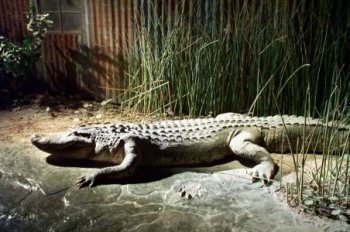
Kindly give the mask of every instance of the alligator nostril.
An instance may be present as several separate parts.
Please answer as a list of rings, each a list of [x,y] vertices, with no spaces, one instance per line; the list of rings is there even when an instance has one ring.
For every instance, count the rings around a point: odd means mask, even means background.
[[[33,134],[31,138],[38,138],[42,136],[39,134]]]
[[[35,134],[31,136],[31,142],[34,143],[38,142],[38,140],[42,138],[42,135],[40,134]]]

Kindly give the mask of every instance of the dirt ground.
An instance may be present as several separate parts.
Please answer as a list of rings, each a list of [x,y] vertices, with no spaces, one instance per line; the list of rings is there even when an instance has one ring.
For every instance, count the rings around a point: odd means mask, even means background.
[[[26,103],[14,102],[12,107],[0,110],[0,140],[22,140],[28,138],[28,140],[33,133],[41,133],[63,131],[72,127],[96,124],[105,124],[124,121],[143,121],[152,120],[152,117],[147,117],[134,113],[121,113],[120,109],[115,105],[89,101],[69,99],[61,97],[52,97],[41,95],[31,96],[26,98]]]

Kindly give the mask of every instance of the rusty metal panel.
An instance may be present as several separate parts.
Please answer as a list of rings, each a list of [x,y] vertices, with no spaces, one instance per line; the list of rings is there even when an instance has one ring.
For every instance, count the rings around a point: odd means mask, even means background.
[[[90,40],[91,62],[93,66],[93,70],[90,77],[96,80],[98,91],[104,93],[104,98],[113,98],[117,101],[115,97],[120,94],[123,87],[123,70],[122,66],[124,62],[123,49],[131,43],[131,36],[130,38],[132,27],[131,21],[132,13],[132,2],[128,0],[120,0],[116,1],[104,0],[91,0],[89,4],[89,22]]]
[[[62,30],[48,35],[44,42],[40,73],[52,88],[65,92],[80,92],[84,90],[92,95],[104,98],[112,98],[118,102],[118,95],[123,93],[125,54],[126,48],[132,45],[135,34],[135,23],[141,21],[144,27],[149,30],[151,35],[157,38],[164,31],[152,28],[152,21],[156,17],[161,20],[161,26],[170,31],[180,15],[185,12],[194,11],[196,19],[189,18],[186,25],[191,25],[191,21],[199,21],[205,24],[215,22],[219,25],[216,29],[218,33],[231,30],[234,25],[230,25],[231,17],[238,17],[241,6],[245,1],[235,1],[227,0],[213,1],[205,0],[201,1],[191,0],[184,1],[178,0],[85,0],[81,0],[81,31],[67,33]],[[0,0],[0,34],[15,42],[21,42],[26,32],[25,28],[26,18],[24,12],[28,12],[30,0]],[[40,10],[40,1],[46,0],[36,0]]]
[[[29,0],[0,0],[0,35],[6,37],[12,42],[20,45],[24,37],[27,34],[26,29],[26,13],[29,12]]]
[[[160,18],[162,26],[170,30],[180,14],[189,10],[189,6],[194,2],[199,2],[192,0],[185,1],[175,0],[133,0],[81,0],[81,14],[82,21],[81,32],[69,33],[62,31],[49,33],[43,44],[43,58],[41,64],[41,74],[53,89],[69,93],[78,92],[84,90],[93,95],[105,98],[112,98],[118,102],[118,97],[123,91],[125,54],[126,48],[133,44],[134,28],[135,19],[143,21],[143,26],[157,37],[158,30],[152,29],[152,20],[156,17]],[[15,41],[21,41],[25,32],[25,14],[29,9],[27,4],[29,0],[0,0],[0,33]],[[207,22],[215,18],[208,15],[208,9],[213,6],[213,2],[206,0],[197,5],[196,16]],[[220,13],[226,8],[230,9],[232,3],[228,0],[220,0]],[[226,20],[232,16],[228,15],[220,18],[222,27],[226,27]],[[36,0],[39,8],[41,0]]]
[[[79,89],[77,78],[79,75],[79,67],[74,59],[74,58],[79,52],[79,39],[80,35],[74,34],[48,34],[44,42],[43,47],[43,60],[45,68],[46,80],[50,87],[63,92],[68,93],[77,93]]]

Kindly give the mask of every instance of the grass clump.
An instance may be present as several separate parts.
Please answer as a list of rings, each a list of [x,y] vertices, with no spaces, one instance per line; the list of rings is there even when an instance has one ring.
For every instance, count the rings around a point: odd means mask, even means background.
[[[127,52],[125,91],[122,97],[122,106],[133,107],[147,114],[172,112],[193,116],[213,114],[230,111],[237,112],[247,112],[259,115],[269,115],[278,113],[304,115],[306,98],[311,109],[306,113],[310,116],[321,116],[332,90],[332,83],[342,83],[341,98],[346,97],[350,91],[349,80],[348,54],[349,48],[345,46],[349,40],[350,11],[345,0],[336,5],[329,1],[307,3],[296,1],[281,2],[277,0],[271,1],[203,1],[178,1],[177,6],[166,3],[136,1],[135,6],[136,13],[134,26],[133,45]]]
[[[147,114],[174,115],[187,115],[192,116],[218,114],[224,112],[246,112],[257,115],[291,114],[322,118],[327,122],[335,121],[349,125],[350,73],[349,61],[350,19],[350,4],[347,0],[338,1],[336,5],[331,1],[264,1],[214,1],[184,0],[175,5],[167,1],[135,1],[135,7],[133,45],[127,52],[125,90],[122,96],[122,107],[131,108]],[[335,123],[332,129],[325,129],[323,137],[312,136],[307,138],[300,138],[303,142],[311,140],[324,146],[324,155],[320,163],[314,160],[315,170],[307,172],[305,168],[307,154],[313,153],[312,145],[307,143],[303,149],[293,152],[297,181],[293,186],[288,186],[288,199],[291,205],[304,204],[307,210],[321,211],[327,207],[330,216],[339,217],[347,206],[350,188],[349,183],[349,141],[341,147],[336,143],[340,133]]]
[[[323,122],[326,126],[315,128],[313,132],[309,135],[303,134],[300,139],[305,144],[301,150],[294,150],[293,156],[296,178],[294,184],[286,183],[287,202],[292,206],[302,205],[303,210],[307,212],[311,212],[318,215],[330,217],[336,219],[342,219],[350,223],[350,204],[349,200],[350,194],[350,170],[350,119],[349,98],[340,98],[342,89],[340,83],[335,82],[333,86],[333,90],[328,100],[322,116]],[[315,155],[315,147],[322,147],[322,156]]]

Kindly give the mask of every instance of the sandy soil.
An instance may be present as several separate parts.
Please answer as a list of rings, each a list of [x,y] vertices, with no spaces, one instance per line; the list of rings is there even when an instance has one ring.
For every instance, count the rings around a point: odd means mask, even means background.
[[[148,121],[153,119],[151,117],[147,117],[134,113],[121,113],[117,106],[108,104],[103,106],[99,102],[71,100],[64,98],[56,98],[40,95],[30,97],[29,104],[21,105],[15,105],[9,109],[0,110],[0,140],[25,140],[35,133],[39,133],[63,131],[69,128],[80,126],[96,124],[105,124],[124,121]]]

